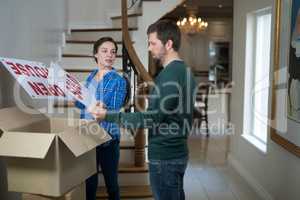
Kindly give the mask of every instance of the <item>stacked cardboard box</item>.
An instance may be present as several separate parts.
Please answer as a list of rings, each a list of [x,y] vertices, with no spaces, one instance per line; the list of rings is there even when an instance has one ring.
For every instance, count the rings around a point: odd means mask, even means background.
[[[101,128],[96,121],[84,121],[77,119],[49,118],[42,114],[31,114],[24,112],[14,106],[13,108],[0,109],[0,156],[5,160],[7,168],[8,190],[12,191],[40,195],[49,196],[55,198],[64,196],[68,192],[75,188],[80,186],[87,178],[96,172],[96,164],[95,147],[111,139],[109,135]]]

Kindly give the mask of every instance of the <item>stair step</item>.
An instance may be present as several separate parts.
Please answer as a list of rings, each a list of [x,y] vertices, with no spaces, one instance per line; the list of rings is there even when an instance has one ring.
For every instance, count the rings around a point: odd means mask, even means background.
[[[138,25],[138,18],[143,15],[140,13],[135,13],[131,14],[128,14],[128,22],[127,22],[129,27],[137,27]],[[115,16],[111,17],[112,23],[112,27],[119,28],[123,27],[122,26],[122,16],[120,15]]]
[[[67,35],[66,40],[77,41],[97,41],[99,38],[104,37],[110,36],[111,37],[115,40],[118,41],[122,41],[122,30],[119,26],[118,28],[102,29],[79,29],[71,31],[71,35]],[[138,29],[129,29],[130,31],[130,35],[132,35],[132,32]]]
[[[63,54],[62,57],[66,57],[73,58],[71,57],[84,58],[91,58],[95,57],[92,55],[78,54]],[[122,57],[122,55],[118,55],[115,57],[120,58]]]
[[[96,64],[95,60],[91,57],[62,57],[62,59],[59,63],[59,64],[63,69],[68,70],[91,70],[95,69],[96,65]],[[115,64],[112,66],[117,70],[122,70],[122,58],[118,57],[119,58],[116,58]]]
[[[66,71],[70,73],[89,73],[93,71],[92,69],[67,69]]]
[[[152,196],[152,192],[150,186],[146,185],[147,186],[141,186],[138,185],[134,186],[121,186],[120,189],[120,195],[122,199],[125,198],[132,198],[136,199],[147,198],[151,198]],[[107,199],[108,197],[105,187],[99,187],[97,193],[97,199]]]
[[[135,149],[135,146],[133,141],[121,141],[120,144],[120,148],[124,149],[133,150]]]
[[[119,173],[148,173],[149,169],[148,170],[148,165],[146,165],[142,167],[137,167],[133,165],[120,165],[119,168]]]
[[[66,40],[66,43],[83,44],[93,44],[97,41],[95,40]],[[117,44],[122,44],[122,41],[116,41]]]
[[[122,147],[122,149],[126,149],[130,150],[130,149],[134,150],[135,148],[134,142],[130,141],[121,141],[120,143],[120,147]],[[149,146],[146,144],[145,147],[146,148]]]
[[[80,82],[84,84],[85,81],[92,70],[88,69],[67,69],[66,71],[70,73]],[[116,70],[118,74],[122,75],[124,71],[122,69],[118,69]]]
[[[122,28],[101,28],[99,29],[73,29],[72,28],[71,33],[78,32],[103,32],[118,31],[122,31]],[[131,27],[127,29],[130,31],[135,31],[139,29],[136,27]]]
[[[54,107],[57,108],[75,108],[75,105],[73,103],[67,102],[58,102],[54,104]]]
[[[118,182],[120,187],[125,186],[139,185],[142,186],[150,185],[149,175],[146,173],[137,173],[133,174],[127,173],[121,173],[123,174],[118,174]],[[103,175],[100,173],[99,172],[98,179],[98,187],[105,186],[105,181]]]
[[[55,117],[72,118],[79,119],[80,117],[80,113],[79,109],[75,108],[76,107],[71,108],[63,107],[57,107],[54,105],[52,109],[52,111],[49,111],[49,115],[51,115],[51,117]]]
[[[70,73],[89,73],[93,71],[92,69],[67,69],[66,71]],[[123,71],[124,70],[118,69],[115,71],[122,73]]]
[[[76,55],[90,55],[91,57],[93,50],[93,44],[95,43],[66,43],[66,44],[63,48],[63,56],[64,54],[69,55],[67,54]],[[118,54],[122,54],[122,44],[119,44],[118,42]]]
[[[137,167],[131,164],[119,164],[119,168],[118,172],[121,173],[128,173],[132,174],[137,173],[148,173],[149,171],[147,163],[145,166],[141,167]]]
[[[137,17],[142,16],[142,13],[132,13],[134,14],[130,14],[126,15],[129,17],[127,18],[133,17]],[[120,19],[123,17],[120,15],[116,16],[111,17],[112,20],[116,19]]]

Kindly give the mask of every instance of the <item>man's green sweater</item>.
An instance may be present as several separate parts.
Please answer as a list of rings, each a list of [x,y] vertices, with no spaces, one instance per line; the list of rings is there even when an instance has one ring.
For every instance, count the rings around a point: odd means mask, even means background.
[[[149,103],[147,111],[143,112],[127,113],[107,113],[105,120],[111,122],[115,122],[127,128],[149,128],[148,137],[149,142],[148,151],[149,160],[166,160],[180,158],[188,155],[187,138],[192,125],[192,116],[194,101],[195,80],[189,68],[185,65],[183,61],[176,60],[171,62],[159,73],[154,82],[155,83],[150,92],[149,97]]]

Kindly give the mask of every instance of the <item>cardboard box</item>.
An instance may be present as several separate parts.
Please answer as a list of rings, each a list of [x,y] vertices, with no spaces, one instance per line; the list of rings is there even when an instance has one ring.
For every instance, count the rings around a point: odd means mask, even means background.
[[[38,195],[26,194],[22,194],[22,200],[86,200],[86,196],[85,183],[83,183],[78,186],[77,186],[72,190],[63,196],[59,197],[51,197]]]
[[[15,107],[13,108],[0,109],[0,156],[3,156],[7,166],[8,187],[9,191],[44,195],[48,196],[59,197],[69,191],[77,185],[81,184],[90,176],[96,172],[96,162],[95,147],[111,139],[109,135],[94,121],[89,121],[76,119],[48,118],[43,114],[34,115],[25,113]]]

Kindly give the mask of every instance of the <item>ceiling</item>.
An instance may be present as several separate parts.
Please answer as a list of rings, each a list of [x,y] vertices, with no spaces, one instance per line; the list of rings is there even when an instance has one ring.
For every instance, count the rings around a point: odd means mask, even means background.
[[[172,11],[165,16],[165,18],[168,18],[176,20],[180,18],[184,17],[190,14],[194,14],[198,17],[211,18],[232,18],[233,16],[233,0],[186,0],[184,3],[178,6]]]

